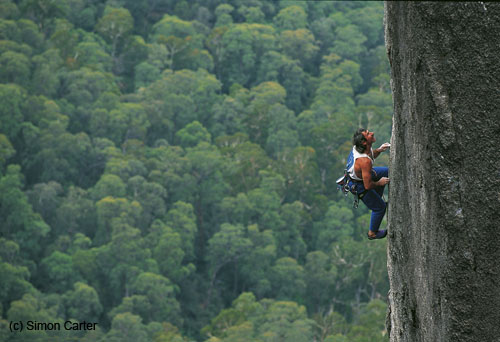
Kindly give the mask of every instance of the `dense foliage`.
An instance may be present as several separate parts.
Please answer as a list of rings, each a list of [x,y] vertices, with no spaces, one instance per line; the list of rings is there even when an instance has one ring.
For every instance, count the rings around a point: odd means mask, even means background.
[[[385,243],[365,239],[370,214],[363,205],[357,210],[336,190],[335,179],[341,175],[353,131],[361,125],[375,131],[379,142],[389,141],[392,110],[388,65],[383,44],[383,4],[376,2],[217,0],[0,0],[0,341],[46,341],[50,337],[73,338],[83,341],[227,342],[244,341],[383,342],[387,288]],[[18,334],[8,332],[9,321],[47,322],[82,321],[99,323],[96,331],[26,331]],[[379,165],[388,164],[387,156],[380,156]]]

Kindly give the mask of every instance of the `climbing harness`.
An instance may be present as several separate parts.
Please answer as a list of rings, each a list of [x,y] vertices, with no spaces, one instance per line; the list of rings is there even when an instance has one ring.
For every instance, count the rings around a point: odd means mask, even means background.
[[[341,190],[344,195],[347,196],[347,195],[350,191],[349,186],[349,180],[351,179],[347,171],[347,169],[344,170],[344,175],[339,178],[336,180],[336,184],[338,185],[339,190]]]
[[[362,199],[366,192],[366,190],[358,194],[356,184],[360,181],[353,180],[350,176],[348,171],[354,163],[354,158],[352,150],[350,154],[349,154],[345,170],[344,171],[344,175],[337,179],[336,182],[339,190],[341,190],[343,194],[347,197],[349,192],[353,194],[354,196],[353,208],[357,209],[359,205],[359,200]]]
[[[353,208],[357,209],[359,205],[359,200],[363,198],[366,192],[366,190],[359,194],[357,193],[356,184],[358,181],[352,179],[349,175],[346,168],[344,175],[344,176],[338,178],[336,182],[339,190],[341,190],[343,194],[347,197],[347,196],[351,192],[354,196]]]

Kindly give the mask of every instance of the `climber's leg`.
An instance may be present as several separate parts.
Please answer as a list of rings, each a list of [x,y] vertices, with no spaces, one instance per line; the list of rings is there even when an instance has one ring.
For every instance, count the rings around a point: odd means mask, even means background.
[[[366,192],[362,199],[362,200],[367,207],[372,210],[370,225],[370,232],[376,233],[379,229],[381,223],[386,211],[386,204],[385,202],[376,190],[373,189]]]
[[[388,167],[376,167],[372,168],[372,180],[376,182],[377,181],[381,179],[383,177],[389,177],[389,171]],[[379,186],[374,189],[378,194],[382,198],[385,187],[386,186]]]

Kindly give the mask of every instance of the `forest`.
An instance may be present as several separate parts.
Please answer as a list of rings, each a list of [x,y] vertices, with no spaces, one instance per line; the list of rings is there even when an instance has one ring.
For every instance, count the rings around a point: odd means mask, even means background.
[[[361,126],[376,132],[376,147],[390,140],[393,111],[388,60],[384,45],[383,2],[215,0],[0,0],[0,341],[261,342],[388,342],[385,326],[388,286],[385,241],[367,241],[370,213],[362,203],[357,210],[336,188],[335,180],[342,175],[354,131]],[[11,322],[96,323],[94,330],[45,329],[10,331]],[[386,152],[377,159],[376,165],[389,165]]]

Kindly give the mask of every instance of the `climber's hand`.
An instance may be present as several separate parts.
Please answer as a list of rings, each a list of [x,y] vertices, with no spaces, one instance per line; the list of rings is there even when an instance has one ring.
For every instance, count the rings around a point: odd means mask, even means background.
[[[387,150],[391,146],[389,142],[388,144],[387,142],[383,144],[379,147],[380,152],[381,151],[382,152]]]
[[[376,185],[379,186],[384,186],[390,182],[390,179],[386,177],[382,177],[379,181],[376,182]]]

